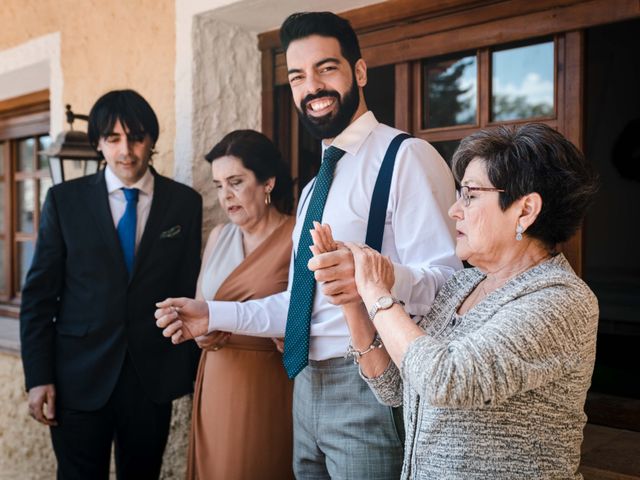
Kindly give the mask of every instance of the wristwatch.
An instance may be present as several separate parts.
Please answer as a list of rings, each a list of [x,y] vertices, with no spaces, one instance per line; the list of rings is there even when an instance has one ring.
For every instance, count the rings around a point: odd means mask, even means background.
[[[375,302],[371,308],[368,313],[370,320],[372,321],[377,313],[381,310],[386,310],[390,308],[395,304],[406,305],[403,301],[396,298],[392,296],[382,296]]]

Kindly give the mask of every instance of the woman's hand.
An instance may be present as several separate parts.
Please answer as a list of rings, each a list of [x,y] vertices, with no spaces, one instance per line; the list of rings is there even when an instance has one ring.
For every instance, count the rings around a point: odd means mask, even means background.
[[[196,343],[201,349],[209,351],[216,351],[225,346],[228,341],[231,334],[227,332],[214,331],[206,335],[195,338]]]
[[[384,256],[366,245],[360,245],[346,241],[345,245],[352,253],[354,261],[355,271],[354,276],[358,292],[368,306],[375,302],[380,296],[389,295],[395,280],[394,270],[393,265],[389,257]]]

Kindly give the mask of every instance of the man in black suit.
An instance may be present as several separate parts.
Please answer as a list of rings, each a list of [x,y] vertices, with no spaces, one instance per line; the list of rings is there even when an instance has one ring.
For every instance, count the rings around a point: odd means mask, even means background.
[[[96,174],[51,187],[42,210],[36,252],[22,292],[21,325],[22,354],[31,416],[50,427],[54,450],[58,461],[58,479],[108,479],[111,445],[114,440],[117,478],[158,478],[169,429],[172,400],[191,392],[199,352],[191,342],[177,348],[166,341],[154,324],[154,303],[169,296],[194,296],[200,260],[202,199],[194,190],[157,174],[148,164],[159,133],[157,117],[145,99],[132,90],[111,91],[98,100],[89,114],[89,139],[106,160],[106,168]]]

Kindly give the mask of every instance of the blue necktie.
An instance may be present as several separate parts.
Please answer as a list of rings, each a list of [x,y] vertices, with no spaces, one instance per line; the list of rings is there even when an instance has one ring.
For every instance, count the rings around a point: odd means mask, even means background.
[[[127,270],[130,276],[132,271],[134,262],[137,219],[137,206],[139,190],[135,188],[122,188],[127,202],[125,211],[117,226],[117,230],[121,245]]]
[[[294,274],[286,327],[283,362],[289,378],[294,378],[308,363],[310,323],[316,284],[313,272],[309,270],[307,265],[312,253],[309,248],[312,244],[310,231],[313,227],[313,221],[321,222],[324,208],[328,194],[333,178],[336,165],[345,152],[335,147],[330,147],[325,150],[323,161],[318,173],[301,232],[294,264]]]

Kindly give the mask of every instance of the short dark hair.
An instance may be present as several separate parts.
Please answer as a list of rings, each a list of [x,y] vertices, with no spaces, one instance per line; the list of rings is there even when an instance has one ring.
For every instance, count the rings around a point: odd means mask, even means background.
[[[282,46],[285,52],[293,41],[315,35],[326,37],[334,38],[339,42],[342,54],[353,69],[356,62],[362,57],[357,36],[348,20],[340,17],[331,12],[301,12],[292,14],[283,22],[280,31],[280,38]]]
[[[148,134],[154,146],[159,136],[159,126],[157,117],[151,106],[140,94],[132,89],[110,91],[99,98],[90,110],[88,124],[88,136],[91,144],[96,150],[101,137],[105,137],[112,133],[115,124],[118,119],[133,137],[143,137]]]
[[[236,130],[229,133],[221,140],[205,155],[205,159],[211,163],[222,156],[233,156],[240,159],[244,167],[252,171],[259,182],[264,183],[271,177],[275,177],[275,184],[271,194],[272,202],[281,213],[291,214],[293,207],[293,182],[289,170],[277,148],[270,139],[263,134],[254,130]]]
[[[540,212],[534,223],[527,229],[526,234],[541,241],[550,249],[570,238],[578,228],[598,189],[598,176],[593,167],[576,147],[561,134],[545,124],[531,123],[516,127],[501,126],[494,129],[482,130],[463,139],[452,160],[452,167],[457,183],[461,181],[468,165],[475,158],[482,159],[489,179],[494,186],[506,190],[498,195],[500,207],[504,211],[518,199],[529,193],[536,192],[541,196],[543,204]]]

